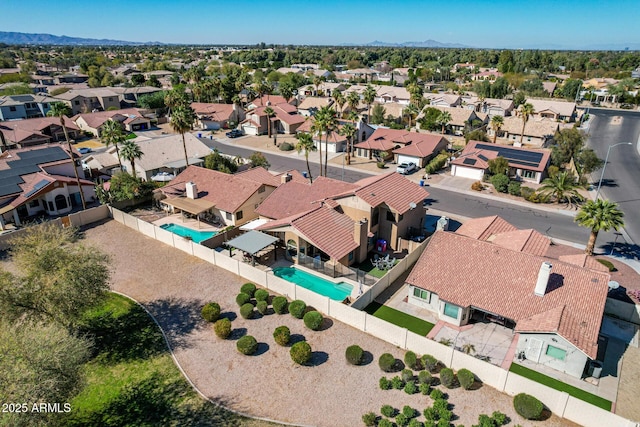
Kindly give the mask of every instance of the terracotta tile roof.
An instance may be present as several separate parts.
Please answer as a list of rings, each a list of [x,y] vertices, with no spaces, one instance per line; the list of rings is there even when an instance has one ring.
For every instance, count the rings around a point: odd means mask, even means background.
[[[21,176],[24,182],[20,184],[18,184],[22,190],[21,194],[11,201],[10,206],[17,207],[48,192],[51,188],[51,184],[58,182],[67,184],[75,187],[77,185],[75,177],[69,177],[58,175],[52,175],[40,172]],[[83,179],[79,179],[82,186],[87,186],[94,187],[95,183],[91,181]],[[44,181],[48,182],[44,186],[36,185]],[[29,194],[31,191],[35,191],[33,193]]]
[[[575,112],[576,108],[575,102],[571,102],[555,100],[539,99],[535,99],[529,98],[524,102],[532,104],[534,108],[534,114],[538,114],[544,111],[551,111],[557,114],[564,116],[571,116]]]
[[[411,144],[400,148],[393,151],[394,154],[398,154],[423,158],[428,157],[434,154],[439,150],[446,149],[449,141],[441,135],[431,134],[417,134],[423,136],[421,139]]]
[[[489,168],[489,160],[497,158],[498,156],[497,152],[490,151],[484,150],[464,150],[456,159],[449,163],[453,165],[457,165],[470,168],[477,169],[481,169],[485,170]]]
[[[24,130],[41,132],[47,128],[52,126],[56,128],[61,128],[59,117],[42,117],[40,118],[35,118],[12,121],[6,125],[11,127],[16,126],[17,129],[22,129]],[[65,127],[69,130],[80,130],[71,119],[65,116]]]
[[[371,206],[375,207],[384,203],[398,213],[403,214],[411,209],[410,204],[414,204],[421,209],[423,202],[430,194],[422,187],[396,172],[392,172],[387,174],[364,179],[356,182],[358,189],[353,193]]]
[[[557,260],[552,260],[523,252],[514,251],[455,233],[436,231],[405,282],[438,294],[442,300],[464,307],[470,306],[514,320],[517,332],[537,331],[556,332],[573,344],[593,360],[596,356],[598,336],[608,289],[607,285],[610,277],[607,273],[590,270]],[[534,290],[541,264],[546,261],[553,263],[552,271],[545,295],[541,297],[535,295]]]
[[[494,236],[493,239],[486,239],[497,245],[505,248],[528,253],[535,255],[544,256],[549,248],[551,242],[547,237],[532,229],[528,229],[524,230],[518,230],[501,233]]]
[[[476,239],[483,240],[487,240],[492,236],[507,232],[518,231],[517,228],[500,217],[496,215],[492,216],[477,218],[468,220],[461,225],[456,231],[456,233],[462,235]]]
[[[142,117],[142,113],[136,108],[127,108],[129,109],[111,110],[92,113],[78,114],[70,119],[75,123],[80,118],[82,118],[86,124],[92,128],[96,129],[101,126],[110,119],[120,122],[124,121],[131,117]]]
[[[233,112],[234,106],[233,104],[207,103],[200,103],[192,102],[191,106],[197,115],[201,118],[206,118],[220,122],[229,120],[230,117]]]
[[[552,137],[558,129],[559,123],[552,119],[544,118],[534,116],[529,118],[525,126],[525,130],[524,135],[540,138],[547,137]],[[504,118],[504,122],[501,130],[508,133],[520,136],[522,132],[522,120],[521,116],[509,116]]]
[[[252,180],[263,184],[272,186],[277,187],[281,184],[280,177],[272,174],[269,171],[262,167],[255,167],[235,174],[233,175],[243,178]]]
[[[582,253],[583,254],[567,255],[563,255],[558,257],[559,260],[565,262],[576,265],[596,271],[607,272],[609,271],[608,268],[603,265],[599,262],[592,256]]]
[[[509,161],[510,167],[540,172],[544,171],[550,161],[551,151],[544,149],[529,149],[488,143],[479,141],[471,140],[465,147],[460,156],[453,161],[452,164],[477,168],[482,167],[480,161],[475,164],[464,163],[464,159],[469,158],[477,158],[483,161],[488,165],[488,160],[496,157],[500,154]],[[522,155],[522,153],[537,153],[541,155],[533,161],[526,160],[528,163],[524,164],[518,159],[510,158],[510,153]],[[499,150],[504,150],[501,154]],[[486,157],[486,161],[481,156]]]
[[[272,106],[276,104],[287,103],[286,99],[284,97],[276,95],[263,95],[263,98],[256,98],[249,104],[249,108],[252,105],[256,107],[264,106],[266,107],[268,102],[270,102]]]
[[[298,109],[306,110],[311,109],[318,109],[324,106],[332,106],[333,102],[332,98],[320,97],[307,97],[298,105]]]

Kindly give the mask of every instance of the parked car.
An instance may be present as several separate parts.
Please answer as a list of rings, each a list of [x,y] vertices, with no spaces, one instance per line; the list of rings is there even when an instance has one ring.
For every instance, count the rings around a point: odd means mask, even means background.
[[[92,149],[88,147],[80,147],[82,148],[78,148],[78,152],[83,155],[92,152]]]
[[[418,168],[416,164],[412,162],[404,162],[397,166],[396,172],[402,174],[409,174],[413,172],[418,170]]]
[[[235,138],[239,137],[243,135],[242,131],[238,129],[234,129],[226,133],[226,137],[231,138]]]

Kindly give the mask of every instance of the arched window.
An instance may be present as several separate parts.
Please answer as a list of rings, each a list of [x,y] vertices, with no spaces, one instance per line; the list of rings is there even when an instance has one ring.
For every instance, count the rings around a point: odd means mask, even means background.
[[[58,195],[54,198],[55,202],[56,210],[60,211],[61,210],[66,209],[68,206],[66,198],[62,195]]]

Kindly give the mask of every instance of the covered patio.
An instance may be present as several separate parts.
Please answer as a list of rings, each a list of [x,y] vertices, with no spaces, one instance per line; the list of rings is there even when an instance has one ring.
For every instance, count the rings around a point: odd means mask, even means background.
[[[227,242],[227,244],[230,248],[229,251],[229,255],[232,256],[232,252],[231,247],[243,252],[243,260],[247,261],[251,260],[252,266],[255,266],[255,258],[258,253],[269,246],[273,245],[274,258],[276,255],[276,247],[275,243],[280,240],[279,238],[257,231],[251,230]]]
[[[200,215],[206,212],[208,212],[215,207],[215,203],[204,199],[176,198],[169,198],[161,200],[162,203],[172,207],[174,211],[178,210],[182,215],[182,219],[184,223],[184,211],[194,216],[197,221],[197,227],[200,228]]]

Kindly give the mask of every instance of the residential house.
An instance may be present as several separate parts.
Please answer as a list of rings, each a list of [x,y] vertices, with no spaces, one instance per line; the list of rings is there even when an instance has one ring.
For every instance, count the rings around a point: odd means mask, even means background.
[[[298,113],[305,117],[309,117],[314,115],[320,108],[325,107],[330,107],[334,104],[333,99],[326,97],[318,97],[308,96],[302,100],[298,106]]]
[[[268,121],[271,120],[271,133],[295,134],[298,128],[305,120],[304,116],[297,114],[297,108],[289,103],[283,102],[274,104],[270,101],[266,101],[264,106],[258,106],[247,111],[245,120],[239,124],[244,133],[248,135],[260,135],[268,133],[269,128]],[[274,115],[270,119],[265,112],[266,107],[270,107],[274,111]],[[274,96],[273,98],[279,98]]]
[[[495,69],[480,69],[479,72],[472,75],[471,78],[473,81],[477,81],[486,80],[493,81],[498,78],[503,77],[503,73],[500,72]]]
[[[304,85],[298,89],[298,96],[322,96],[329,97],[333,92],[336,89],[342,92],[346,89],[345,85],[341,83],[329,82],[322,82],[317,87],[313,84]]]
[[[504,99],[485,98],[483,99],[476,96],[462,96],[461,108],[471,109],[477,112],[487,114],[490,116],[499,115],[504,117],[510,115],[514,109],[514,104],[512,100]]]
[[[304,74],[304,70],[298,68],[282,67],[281,67],[276,70],[276,71],[282,74],[286,74],[291,73],[300,75]]]
[[[441,94],[426,93],[424,96],[428,102],[428,106],[435,107],[457,107],[462,105],[462,99],[460,95],[443,93]]]
[[[55,96],[56,100],[63,102],[69,105],[72,110],[72,114],[75,115],[82,113],[87,113],[95,111],[105,111],[109,109],[120,109],[120,101],[119,94],[108,88],[92,88],[90,89],[73,89],[67,92]]]
[[[553,96],[554,93],[557,87],[557,82],[548,81],[544,81],[543,83],[542,81],[543,89],[550,95],[548,96]]]
[[[149,118],[144,117],[139,109],[133,108],[127,108],[129,109],[103,111],[76,115],[71,119],[80,129],[97,137],[101,136],[103,126],[107,121],[112,120],[119,122],[124,130],[131,132],[151,129],[151,122]]]
[[[402,87],[386,86],[375,86],[376,90],[376,94],[375,101],[382,104],[389,103],[399,103],[404,105],[408,105],[410,101],[410,95],[406,88]]]
[[[454,64],[452,68],[452,72],[456,72],[462,70],[468,70],[472,71],[476,68],[476,64],[466,62],[468,63],[458,63]]]
[[[486,117],[480,118],[479,113],[478,114],[473,110],[462,108],[454,108],[429,105],[426,108],[434,108],[440,111],[449,113],[451,117],[451,121],[446,125],[445,130],[450,130],[455,135],[462,135],[467,128],[473,125],[474,120],[481,122],[476,128],[486,124]],[[419,115],[417,119],[418,125],[421,118],[424,117],[424,109]]]
[[[109,89],[115,93],[119,95],[120,108],[136,107],[140,97],[162,91],[162,89],[154,87],[146,86],[142,86],[138,87],[110,87]]]
[[[85,83],[89,80],[89,76],[85,74],[75,73],[71,74],[67,74],[54,76],[54,84],[59,85],[68,84],[66,83],[76,84]]]
[[[24,95],[12,95],[0,96],[0,121],[15,120],[46,116],[51,107],[52,103],[58,100],[47,95],[35,94],[26,94]]]
[[[246,116],[244,110],[236,104],[204,103],[200,103],[192,102],[191,106],[196,115],[195,127],[204,130],[210,130],[227,129],[236,125],[244,120]],[[230,121],[234,125],[230,126]]]
[[[260,107],[267,106],[267,104],[275,105],[285,103],[289,103],[293,105],[296,103],[296,100],[290,100],[289,102],[283,97],[279,95],[267,95],[269,94],[256,98],[250,102],[246,105],[246,109],[249,110],[254,109]]]
[[[60,123],[60,118],[56,117],[41,117],[29,119],[18,120],[7,122],[0,122],[0,129],[8,146],[20,148],[60,141],[65,141],[64,131]],[[75,125],[71,119],[65,117],[65,128],[70,139],[77,139],[80,129]]]
[[[384,110],[384,117],[387,118],[391,117],[398,123],[402,123],[404,116],[404,112],[408,104],[404,104],[396,102],[390,102],[381,104],[376,101],[371,108],[373,109],[376,105],[381,105]],[[411,123],[415,125],[415,122]]]
[[[473,179],[481,181],[484,175],[489,168],[489,160],[499,157],[505,158],[509,163],[508,175],[519,180],[536,183],[540,183],[544,177],[546,169],[550,162],[551,150],[535,150],[488,143],[470,140],[457,158],[451,162],[451,174],[455,176]]]
[[[550,141],[561,126],[562,125],[553,119],[531,116],[527,121],[524,128],[524,133],[523,144],[538,147],[542,147]],[[501,130],[502,136],[512,142],[515,146],[519,146],[522,133],[522,117],[518,116],[505,117]],[[492,137],[494,133],[494,129],[489,129],[488,134]]]
[[[415,133],[413,132],[399,131],[408,133],[413,140],[409,143],[400,148],[391,151],[396,157],[396,163],[413,162],[420,168],[425,167],[428,162],[436,155],[449,147],[450,143],[443,135],[439,134]],[[393,131],[390,129],[385,129],[385,131]]]
[[[544,118],[549,118],[557,121],[572,122],[576,119],[576,106],[575,102],[544,99],[537,99],[529,98],[524,102],[531,104],[534,109],[533,116]]]
[[[369,127],[362,122],[356,123],[346,120],[338,120],[338,128],[333,130],[329,135],[328,142],[325,133],[320,134],[312,131],[315,119],[312,116],[298,127],[297,133],[307,133],[311,134],[315,145],[317,148],[322,147],[323,152],[336,153],[346,151],[347,138],[341,134],[341,130],[345,123],[350,123],[355,126],[357,131],[353,142],[357,142],[358,138],[360,134],[359,129],[362,128],[366,136],[365,127]]]

